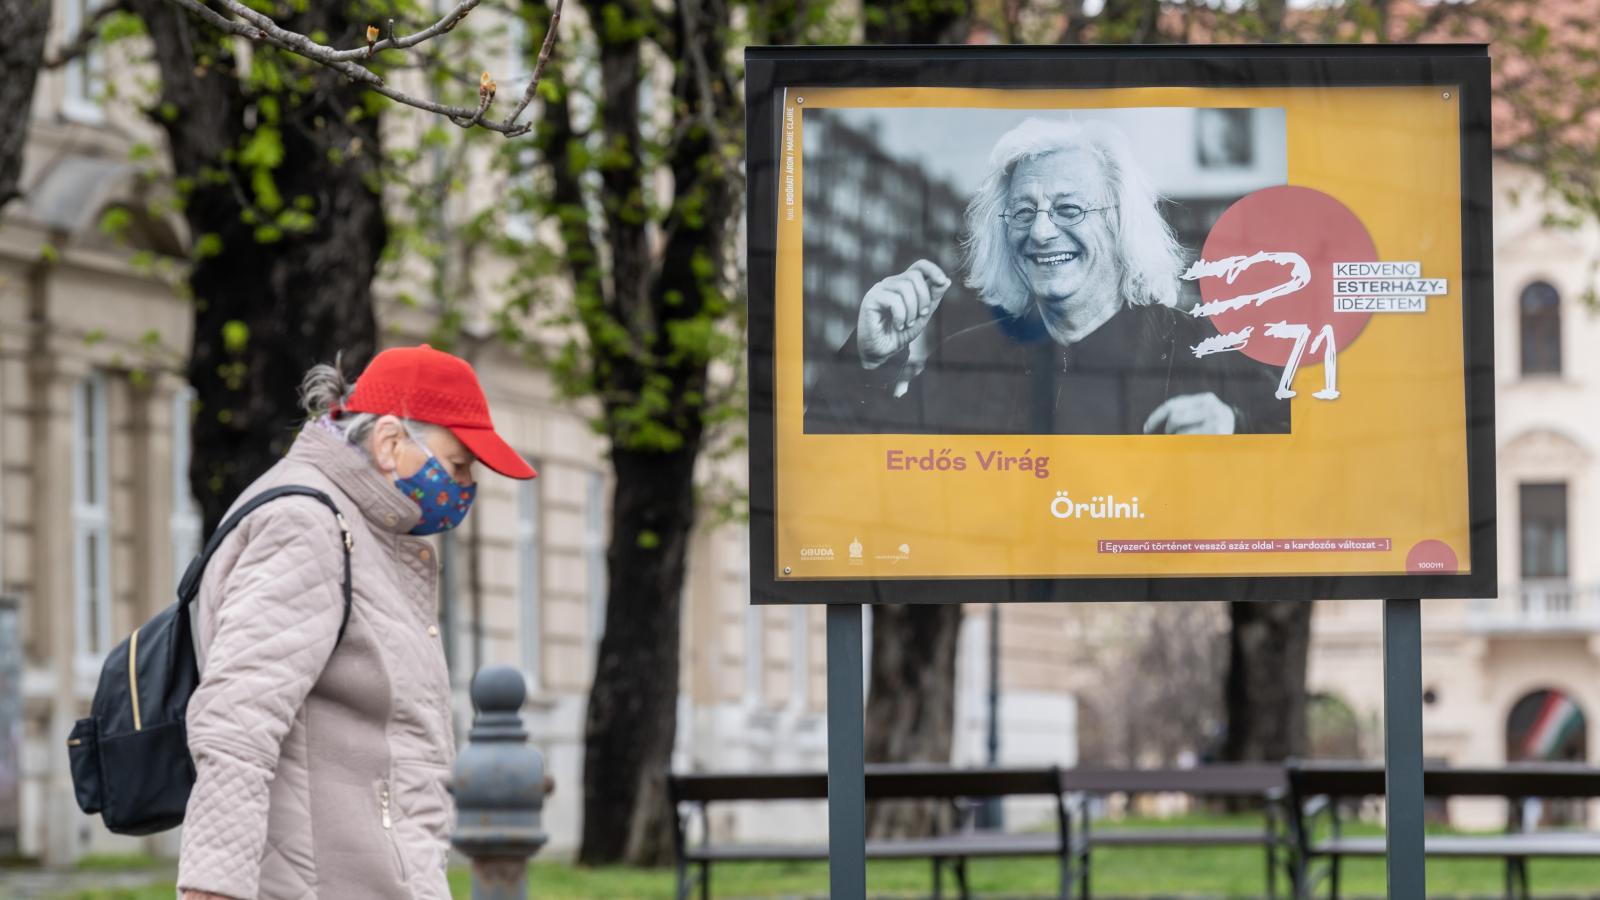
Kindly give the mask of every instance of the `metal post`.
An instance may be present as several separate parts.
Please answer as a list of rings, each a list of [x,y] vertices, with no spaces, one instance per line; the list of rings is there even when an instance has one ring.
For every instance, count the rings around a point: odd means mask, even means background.
[[[839,604],[827,607],[827,625],[829,853],[830,896],[836,900],[864,900],[866,894],[865,845],[864,750],[862,606]]]
[[[1424,816],[1423,764],[1420,601],[1416,599],[1390,600],[1384,602],[1384,690],[1388,897],[1399,900],[1425,897]]]
[[[481,669],[472,681],[471,693],[476,715],[467,746],[459,755],[454,770],[451,789],[456,801],[457,823],[451,842],[472,860],[472,900],[526,900],[528,861],[548,840],[541,826],[541,812],[546,788],[542,755],[529,742],[519,712],[526,695],[523,675],[512,666],[498,665]]]

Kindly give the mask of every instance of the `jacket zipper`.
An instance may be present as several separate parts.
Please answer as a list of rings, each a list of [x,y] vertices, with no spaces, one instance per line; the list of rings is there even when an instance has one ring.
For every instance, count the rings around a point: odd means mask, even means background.
[[[381,814],[381,824],[384,829],[391,829],[393,824],[390,808],[390,797],[388,784],[385,780],[379,783],[379,795]]]
[[[394,861],[397,875],[403,883],[408,880],[407,868],[394,827],[392,807],[393,802],[390,789],[390,782],[385,779],[377,782],[377,792],[380,809],[380,823],[387,835]]]

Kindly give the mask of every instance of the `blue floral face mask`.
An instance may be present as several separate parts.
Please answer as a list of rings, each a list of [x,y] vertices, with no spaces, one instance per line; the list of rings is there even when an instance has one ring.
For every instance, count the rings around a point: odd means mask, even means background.
[[[422,514],[421,521],[408,533],[420,536],[430,535],[457,528],[465,518],[475,497],[476,485],[464,486],[456,482],[422,441],[412,435],[411,439],[428,455],[427,463],[413,476],[395,479],[396,486],[419,506]]]

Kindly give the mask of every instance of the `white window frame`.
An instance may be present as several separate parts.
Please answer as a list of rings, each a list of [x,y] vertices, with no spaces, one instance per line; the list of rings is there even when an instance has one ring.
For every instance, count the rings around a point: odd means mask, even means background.
[[[504,43],[505,57],[503,65],[510,76],[502,79],[502,83],[510,85],[524,85],[531,76],[531,70],[526,70],[521,47],[528,35],[527,23],[511,9],[505,13]],[[534,214],[530,211],[507,208],[503,234],[516,241],[526,243],[533,242],[536,231]],[[513,174],[510,187],[531,190],[536,188],[532,165],[518,166]],[[532,154],[527,149],[522,152]]]
[[[174,392],[171,402],[171,417],[172,502],[169,523],[173,560],[173,577],[175,585],[199,551],[202,520],[199,507],[192,493],[188,471],[192,453],[191,436],[191,413],[196,391],[187,385]]]
[[[744,704],[751,709],[759,709],[765,705],[764,672],[765,607],[751,604],[746,606],[745,617],[744,693]]]
[[[98,662],[111,647],[111,620],[112,612],[110,483],[108,459],[110,451],[107,405],[107,378],[97,371],[81,380],[75,388],[73,408],[73,536],[75,651],[79,659]],[[98,576],[93,585],[89,584],[91,541],[94,547],[92,569]]]
[[[591,641],[597,647],[605,632],[607,612],[606,531],[605,480],[603,472],[593,471],[588,474],[583,542],[589,607]]]
[[[530,694],[541,690],[542,593],[541,522],[541,506],[537,479],[529,479],[518,483],[518,515],[516,535],[516,551],[518,563],[517,599],[519,612],[519,634],[521,663]]]
[[[791,631],[792,663],[790,706],[793,714],[804,714],[810,699],[809,633],[810,619],[810,607],[806,605],[795,605],[792,609]]]
[[[62,114],[66,119],[91,124],[99,124],[105,122],[105,112],[99,93],[105,82],[104,53],[96,47],[92,47],[62,67],[65,86],[62,104]],[[62,42],[69,42],[78,34],[100,5],[100,0],[64,0]]]

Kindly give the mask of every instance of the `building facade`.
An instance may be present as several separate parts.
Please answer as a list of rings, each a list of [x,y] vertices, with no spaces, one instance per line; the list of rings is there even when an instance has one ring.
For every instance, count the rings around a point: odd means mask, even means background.
[[[139,839],[115,837],[75,807],[64,743],[73,721],[86,714],[105,652],[173,599],[175,584],[203,537],[187,479],[191,395],[181,376],[194,311],[176,287],[189,239],[180,214],[152,215],[146,201],[164,182],[143,177],[164,140],[128,103],[103,101],[104,61],[92,56],[40,76],[23,177],[24,196],[0,215],[0,693],[0,853],[65,865],[87,853],[175,852],[175,834]],[[499,431],[538,468],[541,478],[521,484],[487,474],[465,527],[438,540],[441,563],[440,628],[456,689],[458,737],[471,723],[467,687],[474,670],[494,662],[517,665],[530,683],[524,717],[558,787],[544,811],[552,854],[571,852],[580,833],[582,743],[587,691],[605,618],[610,481],[605,442],[588,427],[592,409],[562,400],[551,378],[492,337],[487,315],[509,295],[503,263],[479,266],[461,352],[478,368]],[[739,523],[719,524],[708,513],[693,539],[686,582],[676,768],[704,770],[823,768],[826,761],[824,636],[822,610],[750,608],[747,533]],[[1018,647],[1032,661],[1004,669],[1003,760],[1073,763],[1076,749],[1072,697],[1052,684],[1048,651]],[[987,721],[985,618],[975,609],[964,644],[956,762],[981,762]],[[392,285],[378,286],[381,339],[390,345],[420,342],[436,324],[437,312],[402,301]],[[84,0],[58,0],[52,42],[66,41],[82,18]],[[783,837],[824,834],[823,809],[798,808]],[[727,824],[752,838],[770,837],[770,820],[735,815]],[[109,215],[123,224],[115,241],[102,226]],[[724,472],[706,472],[743,481],[743,461]]]
[[[1600,229],[1551,227],[1536,176],[1509,164],[1497,164],[1494,174],[1497,492],[1499,597],[1485,601],[1428,601],[1423,604],[1424,745],[1427,757],[1459,765],[1489,765],[1526,760],[1594,761],[1600,733],[1600,415],[1600,357],[1589,350],[1600,340],[1600,314],[1586,297],[1600,286],[1593,264],[1600,255]],[[1312,689],[1337,696],[1357,712],[1358,721],[1381,722],[1382,693],[1381,607],[1374,601],[1320,603],[1315,618],[1310,677]],[[1455,800],[1451,816],[1461,824],[1493,827],[1504,821],[1500,801]],[[1381,753],[1381,741],[1369,735],[1368,752]]]

